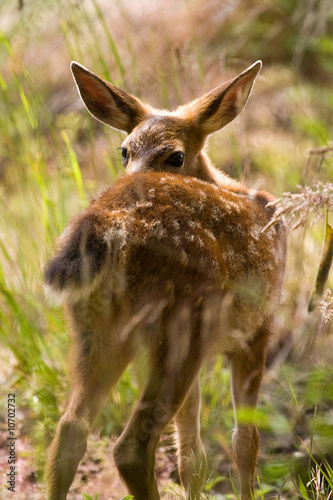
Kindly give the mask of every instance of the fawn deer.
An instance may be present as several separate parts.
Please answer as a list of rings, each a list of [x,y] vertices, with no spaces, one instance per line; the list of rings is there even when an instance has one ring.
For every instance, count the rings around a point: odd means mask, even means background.
[[[213,166],[203,148],[209,135],[219,130],[234,119],[245,106],[262,65],[261,61],[257,61],[241,74],[184,106],[177,107],[176,111],[156,110],[123,90],[103,80],[76,62],[72,62],[71,69],[80,95],[89,112],[100,121],[116,129],[122,130],[128,134],[121,146],[122,163],[128,173],[153,171],[174,172],[196,177],[209,182],[228,184],[232,187],[235,182]],[[241,185],[236,182],[235,189],[241,189]]]
[[[239,471],[241,500],[252,499],[259,438],[255,423],[237,422],[237,408],[256,406],[264,368],[266,348],[282,284],[286,252],[285,230],[282,223],[270,224],[274,211],[271,195],[262,191],[252,191],[214,169],[202,149],[206,136],[230,121],[245,104],[260,66],[258,62],[234,80],[172,113],[158,112],[116,87],[105,82],[75,63],[71,66],[81,94],[90,111],[98,118],[129,133],[122,146],[122,157],[128,173],[98,197],[80,214],[73,219],[58,241],[57,254],[45,267],[45,282],[50,294],[63,302],[74,336],[72,360],[72,388],[67,408],[60,421],[48,454],[47,477],[49,500],[64,500],[85,451],[89,430],[111,388],[138,351],[145,348],[149,354],[149,369],[146,384],[127,424],[114,449],[115,463],[134,500],[156,500],[160,498],[154,474],[155,453],[161,432],[173,417],[176,425],[180,477],[188,499],[199,500],[205,480],[206,458],[200,435],[200,396],[199,373],[203,360],[215,352],[225,353],[230,363],[232,392],[236,423],[233,438],[234,457]]]

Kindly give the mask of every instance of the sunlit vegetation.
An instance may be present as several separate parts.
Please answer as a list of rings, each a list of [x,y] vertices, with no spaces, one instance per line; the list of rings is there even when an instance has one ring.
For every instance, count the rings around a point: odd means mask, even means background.
[[[72,216],[88,204],[89,200],[123,173],[118,149],[123,135],[95,121],[81,105],[68,65],[73,59],[157,107],[174,107],[195,97],[235,75],[259,58],[264,65],[248,104],[241,116],[209,141],[209,153],[217,166],[250,186],[264,188],[280,198],[284,192],[302,193],[298,186],[314,186],[332,180],[333,48],[333,8],[330,0],[259,0],[222,2],[213,0],[163,1],[50,0],[2,1],[0,7],[0,352],[1,401],[6,402],[7,393],[15,391],[17,399],[17,421],[23,450],[20,456],[29,462],[35,482],[27,494],[30,468],[21,481],[16,498],[44,498],[42,476],[46,451],[69,390],[68,356],[70,340],[60,307],[47,303],[43,290],[43,266],[52,253],[54,242]],[[268,367],[255,416],[244,411],[238,416],[246,422],[254,418],[260,427],[261,443],[258,467],[258,498],[333,499],[333,339],[331,322],[317,309],[308,315],[307,308],[323,250],[327,217],[331,224],[332,192],[322,207],[321,216],[314,219],[311,207],[304,225],[289,234],[288,260],[283,298],[267,363]],[[232,464],[231,437],[234,423],[227,362],[220,357],[206,364],[202,371],[202,435],[208,454],[211,476],[207,485],[207,498],[235,498],[232,482],[237,490],[237,479]],[[102,441],[91,439],[88,457],[95,467],[108,470],[109,435],[113,441],[123,427],[145,374],[139,361],[128,369],[112,393],[94,429]],[[114,471],[108,477],[110,484],[93,482],[89,465],[74,485],[71,498],[82,498],[83,490],[92,497],[118,499],[125,496]],[[171,467],[173,446],[167,431],[161,446],[159,470],[165,496],[182,495]],[[326,152],[308,154],[310,150],[324,147]],[[330,276],[324,288],[333,286]]]

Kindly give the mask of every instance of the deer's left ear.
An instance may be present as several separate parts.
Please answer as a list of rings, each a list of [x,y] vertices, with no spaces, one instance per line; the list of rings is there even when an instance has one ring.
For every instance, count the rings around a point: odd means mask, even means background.
[[[233,120],[238,115],[245,105],[249,97],[256,79],[261,69],[262,65],[261,61],[257,61],[243,72],[235,78],[216,88],[204,95],[193,101],[184,107],[185,114],[198,125],[204,134],[208,135],[217,131]]]

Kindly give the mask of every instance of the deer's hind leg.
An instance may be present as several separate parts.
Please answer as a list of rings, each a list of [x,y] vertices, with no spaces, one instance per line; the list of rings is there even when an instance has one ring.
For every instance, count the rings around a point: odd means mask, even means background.
[[[49,500],[64,500],[75,475],[78,465],[86,450],[87,440],[91,425],[97,416],[105,399],[111,388],[116,382],[131,359],[132,355],[132,347],[129,338],[120,340],[119,331],[115,324],[110,323],[100,310],[97,315],[93,312],[88,317],[80,311],[79,305],[71,311],[71,318],[77,339],[73,352],[72,369],[72,388],[67,408],[58,425],[55,436],[49,449],[46,470],[46,474]],[[114,332],[107,332],[105,326]]]
[[[200,435],[200,380],[199,375],[197,375],[185,400],[175,418],[178,439],[179,471],[181,481],[186,491],[189,500],[198,500],[204,486],[207,463],[207,459]]]
[[[114,454],[117,467],[129,490],[136,500],[156,500],[160,498],[154,474],[155,458],[155,453],[161,433],[169,421],[174,417],[187,395],[194,380],[200,369],[202,350],[200,334],[200,315],[195,312],[191,315],[191,311],[184,307],[168,324],[161,327],[160,332],[156,332],[155,345],[151,354],[151,366],[147,386],[134,410],[130,420],[115,447]],[[180,343],[184,343],[181,349]]]
[[[256,407],[265,364],[267,343],[269,331],[269,327],[265,325],[258,330],[254,339],[248,344],[248,348],[230,355],[229,356],[231,371],[231,380],[232,392],[236,423],[233,436],[233,449],[235,461],[238,469],[240,482],[241,500],[252,500],[254,497],[254,486],[255,474],[259,444],[259,432],[254,422],[246,423],[237,423],[237,411],[241,408],[246,408],[250,411]]]

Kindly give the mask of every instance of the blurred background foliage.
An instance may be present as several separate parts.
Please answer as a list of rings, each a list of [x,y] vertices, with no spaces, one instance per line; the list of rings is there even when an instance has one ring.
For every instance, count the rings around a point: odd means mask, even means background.
[[[23,499],[30,480],[33,485],[28,498],[43,498],[42,471],[47,447],[69,390],[68,358],[69,338],[60,308],[48,304],[44,296],[42,270],[56,239],[71,217],[88,204],[90,198],[123,174],[119,150],[123,135],[93,120],[81,104],[68,66],[74,59],[110,81],[158,107],[175,107],[226,81],[260,58],[264,64],[247,107],[237,120],[209,140],[209,154],[218,167],[252,187],[261,187],[280,197],[284,191],[296,192],[299,185],[330,181],[332,172],[333,56],[333,8],[331,0],[153,0],[18,0],[2,0],[0,9],[0,277],[1,401],[6,401],[7,393],[15,391],[18,407],[17,421],[22,442],[33,444],[20,454],[29,460],[34,473],[21,478]],[[291,232],[283,300],[279,313],[256,418],[262,435],[259,462],[260,498],[330,498],[332,486],[333,440],[333,402],[332,327],[315,311],[309,316],[306,310],[324,245],[325,219]],[[230,494],[231,438],[233,423],[228,367],[221,357],[205,366],[202,372],[202,432],[215,484],[209,497],[221,499],[227,490]],[[119,435],[137,393],[142,368],[137,364],[129,369],[112,393],[95,428],[101,436]],[[159,477],[169,479],[172,446],[167,434],[161,446]],[[90,475],[85,491],[99,493],[99,498],[121,498],[115,485],[92,482]],[[106,470],[109,440],[93,441],[90,454]],[[328,147],[326,154],[309,154],[309,148]],[[73,490],[72,499],[82,487],[86,470]],[[5,411],[0,422],[5,430]],[[251,417],[245,413],[240,417],[246,420]]]

